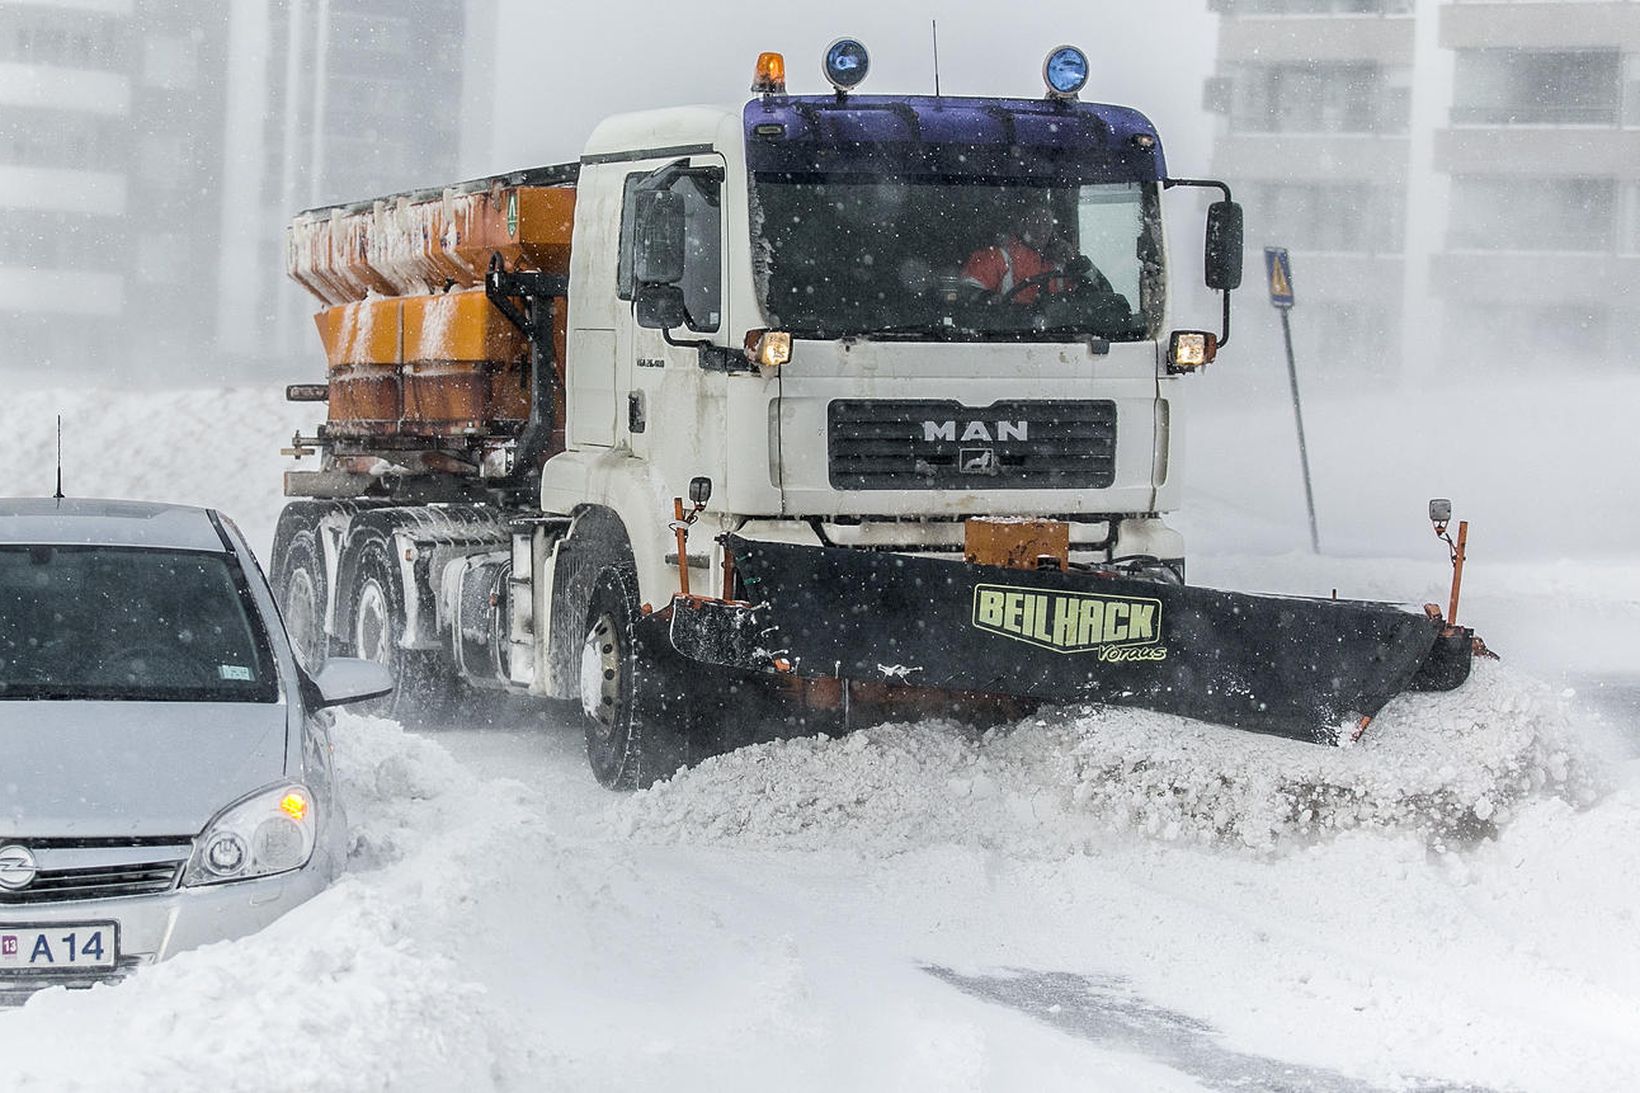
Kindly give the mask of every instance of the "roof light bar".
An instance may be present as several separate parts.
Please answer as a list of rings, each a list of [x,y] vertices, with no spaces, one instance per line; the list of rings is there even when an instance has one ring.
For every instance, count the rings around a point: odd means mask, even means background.
[[[845,37],[836,40],[827,47],[823,59],[823,73],[839,94],[845,94],[862,83],[869,71],[869,55],[865,46],[857,40]]]
[[[780,52],[767,51],[759,54],[751,90],[758,93],[769,94],[786,94],[786,71],[784,57]]]
[[[1050,98],[1070,101],[1075,99],[1087,82],[1090,71],[1088,59],[1083,51],[1073,45],[1061,45],[1050,51],[1044,61],[1043,76]]]

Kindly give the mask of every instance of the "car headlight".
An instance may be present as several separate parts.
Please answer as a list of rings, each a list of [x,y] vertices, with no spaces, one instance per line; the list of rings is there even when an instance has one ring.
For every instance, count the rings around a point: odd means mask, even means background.
[[[302,784],[284,783],[254,793],[220,812],[197,839],[182,883],[188,886],[213,884],[272,875],[297,869],[308,863],[316,842],[316,819],[312,796]]]

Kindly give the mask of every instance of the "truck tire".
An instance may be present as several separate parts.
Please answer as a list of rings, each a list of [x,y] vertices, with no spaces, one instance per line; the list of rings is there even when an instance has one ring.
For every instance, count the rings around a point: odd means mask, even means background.
[[[642,619],[635,568],[630,562],[603,567],[594,582],[587,613],[587,635],[582,646],[579,679],[589,765],[600,784],[613,789],[638,789],[668,777],[690,762],[689,696],[681,659],[662,633],[658,639],[639,625]]]
[[[406,626],[402,586],[388,541],[372,535],[358,544],[352,588],[337,591],[350,597],[345,617],[351,621],[347,633],[338,643],[348,655],[376,661],[386,667],[394,682],[394,691],[383,698],[354,707],[357,711],[417,725],[442,724],[457,716],[455,707],[460,688],[452,667],[440,650],[405,649],[400,642]]]
[[[325,629],[325,611],[327,603],[327,579],[320,550],[314,530],[306,529],[291,534],[276,562],[273,584],[280,613],[298,663],[309,674],[317,673],[329,657],[329,639]]]

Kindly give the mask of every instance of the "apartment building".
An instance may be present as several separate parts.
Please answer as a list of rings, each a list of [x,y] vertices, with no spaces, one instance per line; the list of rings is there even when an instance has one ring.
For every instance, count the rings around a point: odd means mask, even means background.
[[[1634,313],[1640,141],[1640,1],[1611,0],[1211,0],[1220,17],[1219,69],[1206,86],[1207,105],[1222,115],[1214,169],[1235,182],[1247,206],[1250,242],[1292,247],[1304,313],[1294,313],[1298,339],[1308,353],[1377,373],[1507,363],[1560,351],[1584,361],[1616,360],[1640,329]]]
[[[460,175],[458,165],[486,152],[493,59],[493,0],[246,0],[232,41],[230,67],[238,76],[228,91],[228,140],[223,178],[225,199],[219,271],[223,292],[215,311],[214,340],[224,354],[253,370],[258,359],[293,360],[309,350],[311,301],[284,277],[284,226],[301,209],[449,182]]]
[[[117,344],[117,329],[130,297],[134,233],[128,215],[136,146],[133,135],[134,75],[141,54],[130,3],[15,2],[0,2],[0,146],[0,367],[10,371],[105,357]]]
[[[1432,283],[1444,301],[1448,352],[1461,357],[1539,362],[1548,354],[1626,365],[1640,337],[1640,1],[1456,0],[1440,7],[1439,45],[1455,59],[1448,121],[1434,133],[1434,169],[1451,180],[1445,247],[1435,258]]]
[[[55,0],[0,0],[0,309],[0,370],[10,377],[61,383],[231,382],[259,375],[269,357],[306,343],[308,317],[284,282],[282,228],[294,211],[313,205],[448,181],[462,158],[488,139],[492,0]]]

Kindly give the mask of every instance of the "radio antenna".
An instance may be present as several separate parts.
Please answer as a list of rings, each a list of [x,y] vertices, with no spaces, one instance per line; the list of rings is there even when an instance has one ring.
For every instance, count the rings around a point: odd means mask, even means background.
[[[939,60],[937,30],[937,19],[931,19],[931,29],[933,53],[934,79],[934,94],[937,99],[940,95]]]
[[[62,484],[62,434],[61,415],[57,414],[57,453],[56,476],[56,491],[53,499],[60,500],[64,499]]]

